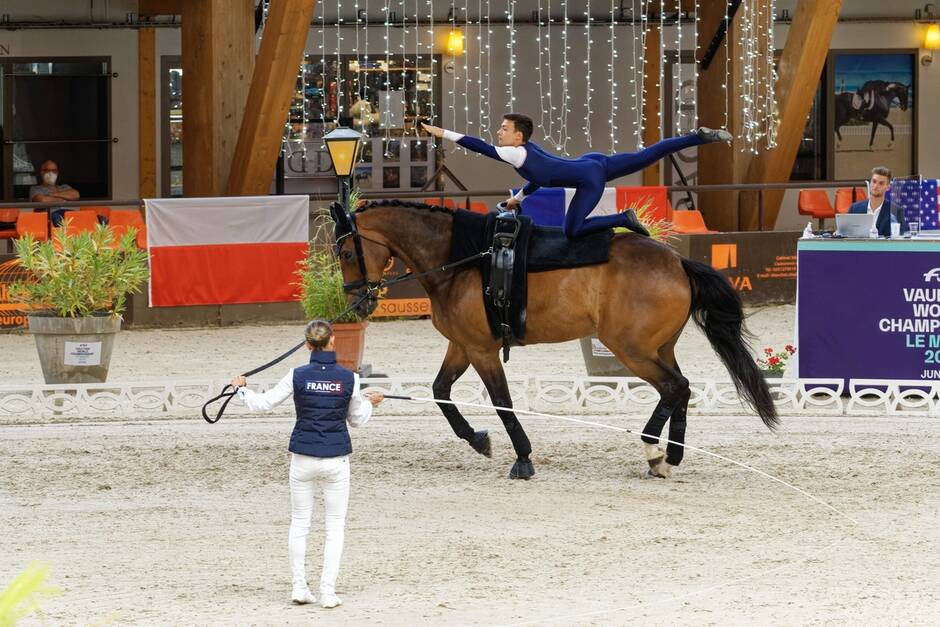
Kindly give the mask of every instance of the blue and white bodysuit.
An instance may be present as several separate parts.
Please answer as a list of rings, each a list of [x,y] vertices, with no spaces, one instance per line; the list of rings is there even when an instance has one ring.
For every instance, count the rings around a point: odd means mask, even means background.
[[[613,227],[626,226],[626,215],[620,214],[587,218],[601,199],[606,183],[610,181],[645,168],[671,153],[707,143],[696,134],[663,140],[638,152],[609,155],[598,153],[587,153],[576,159],[565,159],[549,153],[531,141],[519,146],[493,146],[477,138],[444,130],[444,137],[469,150],[512,165],[529,183],[513,197],[520,201],[540,187],[570,187],[576,190],[566,214],[563,227],[566,237],[572,238]]]

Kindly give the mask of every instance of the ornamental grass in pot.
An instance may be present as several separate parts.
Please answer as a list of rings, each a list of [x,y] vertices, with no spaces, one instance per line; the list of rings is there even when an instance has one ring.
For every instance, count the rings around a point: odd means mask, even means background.
[[[297,272],[300,303],[308,320],[321,319],[333,322],[335,348],[338,364],[354,372],[360,371],[364,351],[365,333],[368,322],[349,308],[343,286],[344,280],[339,261],[332,246],[324,244],[328,228],[333,224],[327,221],[320,224],[310,245],[307,257],[300,262]]]
[[[100,225],[93,231],[69,235],[64,225],[55,230],[50,240],[38,241],[28,234],[14,243],[19,264],[29,273],[29,279],[11,285],[11,298],[27,306],[30,332],[34,335],[45,383],[94,383],[106,381],[115,335],[119,332],[128,294],[139,292],[149,275],[146,252],[136,248],[136,231],[131,228],[117,240],[107,227]]]

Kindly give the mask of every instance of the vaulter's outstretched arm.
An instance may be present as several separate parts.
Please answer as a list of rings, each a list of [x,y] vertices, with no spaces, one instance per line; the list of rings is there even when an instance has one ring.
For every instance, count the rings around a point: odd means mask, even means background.
[[[525,146],[493,146],[476,137],[470,136],[428,125],[423,126],[432,135],[454,142],[471,151],[511,165],[518,170],[524,164],[527,154]],[[528,182],[525,187],[515,194],[512,198],[520,202],[525,197],[532,194],[540,187],[536,183]]]

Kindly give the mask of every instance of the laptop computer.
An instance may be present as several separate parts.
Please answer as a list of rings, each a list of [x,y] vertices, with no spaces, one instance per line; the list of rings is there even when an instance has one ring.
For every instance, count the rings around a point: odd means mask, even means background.
[[[836,234],[844,237],[853,238],[869,238],[874,222],[875,214],[854,214],[847,213],[836,215]]]

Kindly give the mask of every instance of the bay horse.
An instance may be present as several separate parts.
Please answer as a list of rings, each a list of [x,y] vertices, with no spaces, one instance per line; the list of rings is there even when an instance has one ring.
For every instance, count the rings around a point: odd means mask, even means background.
[[[613,236],[607,263],[530,274],[528,278],[528,315],[524,344],[559,343],[595,334],[625,366],[656,389],[661,396],[641,435],[651,475],[666,478],[682,460],[690,389],[688,380],[682,376],[673,349],[690,316],[700,326],[731,375],[739,394],[759,415],[770,430],[777,425],[776,410],[768,386],[747,348],[741,300],[724,276],[706,264],[683,258],[669,246],[631,232]],[[447,208],[397,201],[364,202],[351,214],[334,204],[336,246],[349,302],[365,317],[377,307],[376,293],[384,269],[393,256],[401,260],[418,278],[432,304],[432,324],[449,342],[443,362],[432,386],[435,399],[449,400],[453,384],[472,364],[495,406],[512,408],[511,394],[499,356],[501,341],[493,338],[485,315],[481,274],[477,263],[438,271],[449,262],[454,212]],[[526,479],[534,475],[529,438],[513,412],[498,410],[517,457],[508,477]],[[454,405],[438,403],[455,434],[482,455],[491,456],[490,440],[487,431],[475,431]],[[657,444],[667,420],[669,444],[664,452]]]
[[[871,122],[871,130],[869,147],[872,147],[878,126],[883,125],[889,129],[892,144],[895,140],[894,127],[888,120],[892,103],[896,98],[902,111],[909,109],[909,86],[898,82],[888,82],[880,80],[871,80],[862,85],[855,93],[845,92],[835,95],[835,106],[834,125],[838,140],[843,140],[839,129],[853,119],[863,122]]]

